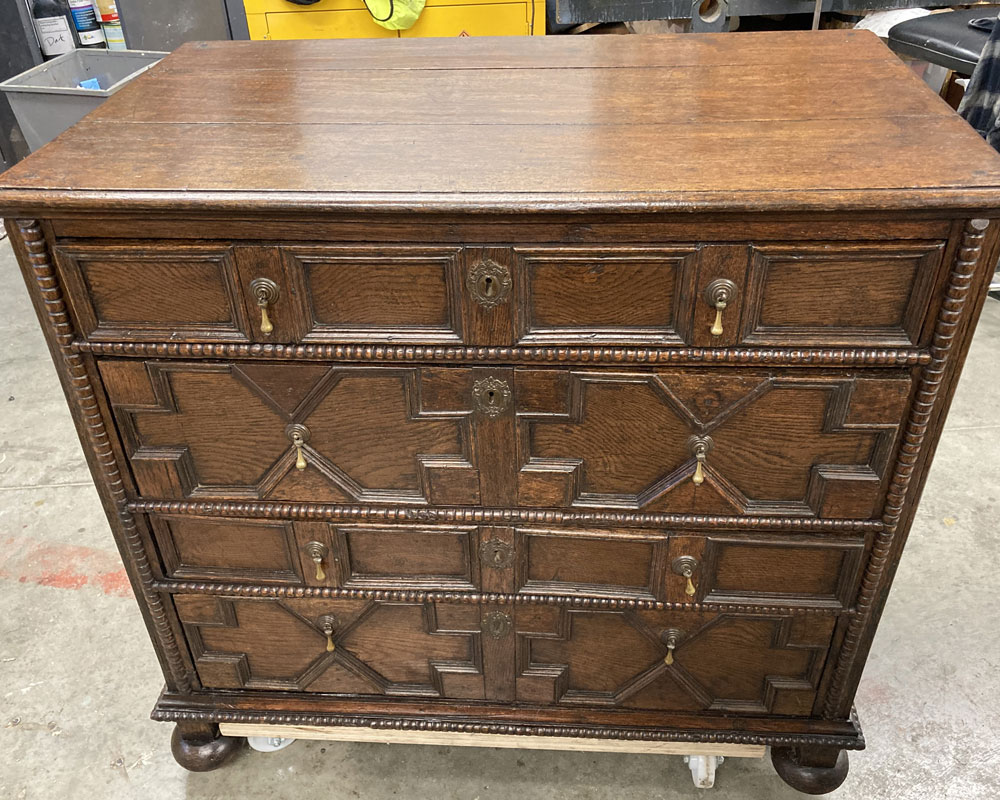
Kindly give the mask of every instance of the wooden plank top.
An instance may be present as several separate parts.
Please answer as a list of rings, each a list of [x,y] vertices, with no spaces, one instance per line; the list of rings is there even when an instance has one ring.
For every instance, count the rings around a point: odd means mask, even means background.
[[[0,176],[0,211],[11,213],[74,209],[265,210],[583,211],[946,208],[1000,208],[1000,157],[870,33],[850,31],[702,35],[474,38],[190,43],[185,45],[49,145]]]

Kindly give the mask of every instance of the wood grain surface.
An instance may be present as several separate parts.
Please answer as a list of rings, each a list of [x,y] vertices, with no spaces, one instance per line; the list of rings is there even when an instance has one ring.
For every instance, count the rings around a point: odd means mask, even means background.
[[[869,33],[833,31],[719,36],[646,36],[514,41],[485,38],[450,46],[440,42],[228,42],[188,44],[105,103],[95,114],[7,173],[0,183],[0,209],[45,201],[52,207],[72,206],[88,191],[118,202],[178,204],[207,209],[245,196],[249,210],[269,208],[299,194],[302,209],[332,203],[345,194],[387,207],[500,209],[516,197],[523,209],[610,208],[637,203],[692,208],[800,207],[804,202],[829,208],[882,207],[890,190],[905,190],[913,206],[944,207],[967,204],[1000,187],[1000,158]]]

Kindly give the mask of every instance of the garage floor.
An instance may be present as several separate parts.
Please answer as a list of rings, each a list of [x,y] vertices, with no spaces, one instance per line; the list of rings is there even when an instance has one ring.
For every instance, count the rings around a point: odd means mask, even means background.
[[[681,798],[699,796],[680,758],[486,749],[299,742],[275,755],[244,751],[226,769],[194,775],[177,767],[169,753],[170,727],[147,719],[162,680],[89,475],[57,380],[7,241],[0,244],[0,621],[0,798],[193,798],[304,798],[509,799]],[[988,300],[966,369],[858,698],[858,707],[870,749],[852,756],[851,773],[837,798],[969,800],[1000,797],[1000,640],[996,627],[1000,564],[1000,301]],[[706,800],[779,800],[801,796],[777,779],[768,761],[730,760],[720,768],[715,790],[700,790]]]

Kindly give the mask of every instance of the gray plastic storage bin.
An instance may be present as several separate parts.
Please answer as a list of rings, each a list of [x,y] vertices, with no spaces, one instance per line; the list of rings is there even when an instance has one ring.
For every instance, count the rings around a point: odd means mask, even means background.
[[[167,54],[163,52],[90,50],[77,49],[31,69],[0,84],[0,89],[5,93],[30,150],[35,151],[77,122],[135,77],[153,66]],[[101,89],[78,88],[79,83],[90,78],[98,79]]]

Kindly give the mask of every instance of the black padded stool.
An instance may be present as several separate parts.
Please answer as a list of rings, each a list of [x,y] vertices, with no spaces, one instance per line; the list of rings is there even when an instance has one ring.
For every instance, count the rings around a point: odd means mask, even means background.
[[[989,36],[989,32],[970,27],[969,22],[976,19],[996,19],[1000,6],[982,5],[973,8],[933,14],[897,24],[888,31],[888,46],[895,52],[906,57],[924,61],[941,66],[967,77],[971,75]]]
[[[996,19],[1000,6],[994,5],[980,5],[972,8],[929,15],[897,24],[888,31],[888,46],[901,56],[938,65],[966,78],[971,75],[989,38],[989,31],[970,26],[970,21],[980,19]],[[991,295],[1000,300],[1000,264],[990,287]],[[959,100],[947,96],[948,81],[941,94],[956,107]]]

